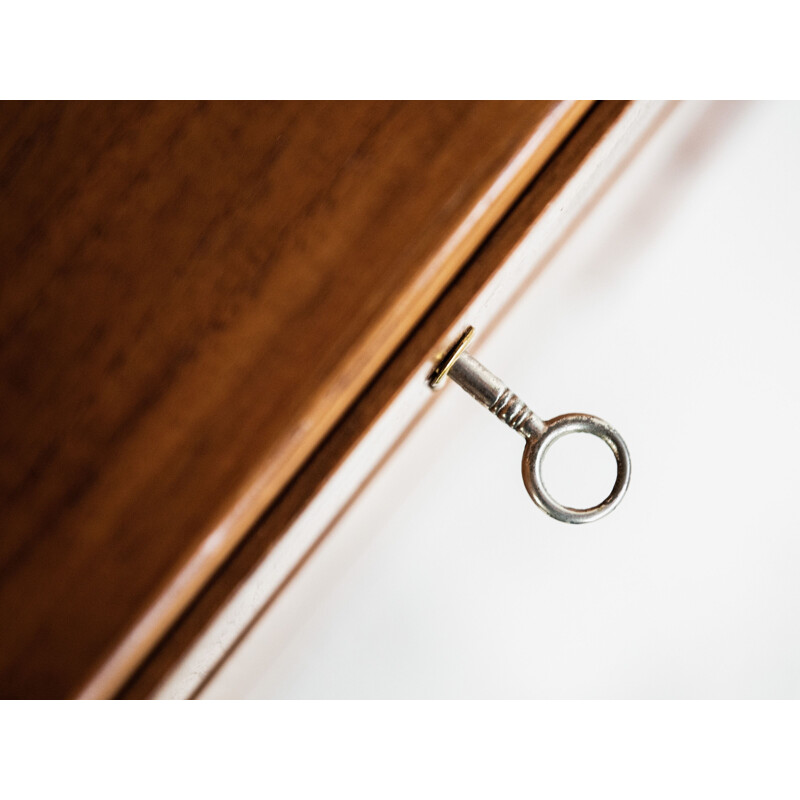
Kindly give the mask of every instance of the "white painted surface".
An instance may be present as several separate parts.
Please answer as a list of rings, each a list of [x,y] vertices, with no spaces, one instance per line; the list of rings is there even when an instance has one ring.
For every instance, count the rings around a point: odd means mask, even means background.
[[[606,418],[626,436],[634,463],[628,498],[610,517],[588,526],[566,527],[547,518],[529,501],[519,474],[523,440],[451,385],[205,690],[208,697],[800,697],[800,524],[797,514],[800,386],[800,236],[797,225],[800,185],[800,105],[680,106],[492,335],[478,338],[473,352],[544,416],[583,410]],[[548,461],[553,491],[564,500],[597,499],[596,474],[607,477],[605,454],[576,441]],[[573,470],[568,455],[587,455]]]

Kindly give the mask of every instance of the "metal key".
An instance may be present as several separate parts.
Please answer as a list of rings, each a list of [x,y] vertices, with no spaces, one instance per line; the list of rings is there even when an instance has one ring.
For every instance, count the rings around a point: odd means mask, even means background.
[[[432,389],[441,388],[448,377],[515,431],[519,433],[527,440],[522,459],[522,477],[529,495],[540,508],[559,521],[578,524],[596,520],[606,515],[619,504],[629,485],[631,467],[628,449],[620,434],[605,421],[595,416],[579,413],[564,414],[545,421],[538,416],[498,378],[465,351],[475,330],[470,326],[441,360],[429,376],[428,381]],[[559,438],[570,433],[587,433],[598,437],[606,443],[614,455],[617,463],[617,475],[615,483],[608,496],[600,504],[584,509],[577,509],[563,505],[554,499],[547,490],[542,479],[542,461],[549,447]]]

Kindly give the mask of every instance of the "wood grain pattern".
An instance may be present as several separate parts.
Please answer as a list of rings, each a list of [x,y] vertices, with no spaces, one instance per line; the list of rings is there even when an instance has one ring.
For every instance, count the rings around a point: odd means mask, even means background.
[[[0,694],[7,696],[108,696],[122,684],[331,429],[586,110],[582,103],[8,103],[0,106],[0,495],[3,504],[0,555]]]
[[[121,696],[128,698],[148,697],[213,620],[217,612],[244,583],[308,505],[320,487],[338,469],[367,431],[394,400],[406,380],[430,362],[431,355],[451,340],[464,311],[501,268],[509,253],[536,225],[543,213],[568,181],[575,176],[606,134],[616,123],[628,106],[626,102],[604,102],[596,105],[557,154],[537,177],[509,214],[459,273],[442,296],[394,355],[391,361],[377,376],[273,504],[170,632],[124,688]]]

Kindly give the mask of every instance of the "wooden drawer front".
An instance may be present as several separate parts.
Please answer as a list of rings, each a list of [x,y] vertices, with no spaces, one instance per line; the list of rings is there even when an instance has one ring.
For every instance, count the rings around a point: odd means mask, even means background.
[[[582,101],[503,103],[7,103],[0,105],[0,250],[2,257],[0,428],[3,442],[0,564],[0,694],[7,696],[110,696],[121,688],[263,513],[287,488],[314,450],[327,445],[346,412],[430,310],[489,233],[591,107]]]

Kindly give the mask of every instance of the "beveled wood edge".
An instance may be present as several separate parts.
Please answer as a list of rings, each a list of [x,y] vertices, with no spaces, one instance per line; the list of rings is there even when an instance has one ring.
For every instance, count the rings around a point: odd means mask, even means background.
[[[196,691],[269,603],[376,468],[387,456],[387,448],[424,410],[432,399],[424,381],[432,353],[468,319],[481,325],[484,335],[488,327],[488,305],[505,304],[542,266],[551,251],[629,153],[634,139],[641,139],[663,110],[660,105],[604,103],[597,106],[529,189],[428,315],[284,492],[122,692],[122,697],[181,697]],[[503,280],[494,280],[503,266]],[[391,413],[380,415],[391,404]]]

